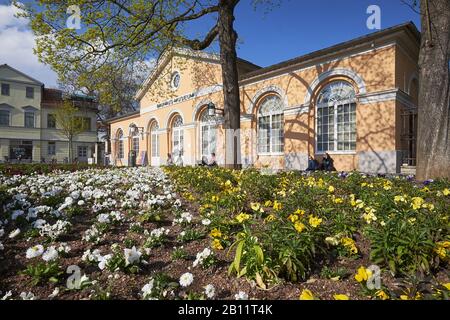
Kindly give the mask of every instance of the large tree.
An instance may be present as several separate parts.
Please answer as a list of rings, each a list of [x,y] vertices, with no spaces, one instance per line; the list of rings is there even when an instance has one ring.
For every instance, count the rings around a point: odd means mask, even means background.
[[[37,48],[36,53],[41,61],[50,65],[63,79],[71,72],[81,71],[86,64],[90,67],[86,77],[101,79],[111,73],[110,60],[116,61],[115,68],[123,70],[139,62],[151,59],[174,46],[187,46],[195,50],[202,50],[208,48],[218,36],[219,41],[223,80],[224,108],[224,126],[226,130],[226,165],[238,168],[237,149],[239,142],[239,134],[233,139],[234,133],[240,129],[240,102],[238,81],[236,48],[237,34],[234,29],[235,9],[240,0],[154,0],[150,1],[134,0],[74,0],[68,1],[38,0],[39,6],[16,4],[24,10],[25,16],[31,19],[32,28],[37,36]],[[212,15],[214,22],[210,29],[205,31],[200,39],[187,38],[185,31],[189,22],[207,17]],[[70,5],[78,6],[81,19],[81,29],[67,29],[68,16],[67,11]],[[273,4],[274,0],[252,0],[256,3],[266,2]],[[74,15],[70,19],[77,18],[78,11],[72,8]],[[229,143],[232,139],[236,143],[235,147]]]
[[[420,4],[422,35],[419,63],[420,74],[419,79],[418,131],[417,152],[417,178],[422,180],[426,179],[442,177],[450,178],[450,77],[450,0],[421,0]]]

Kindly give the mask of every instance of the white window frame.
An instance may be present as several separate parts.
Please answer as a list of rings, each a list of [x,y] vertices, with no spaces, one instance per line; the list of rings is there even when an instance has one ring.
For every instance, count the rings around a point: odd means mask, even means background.
[[[172,126],[172,158],[178,157],[179,155],[179,151],[182,151],[181,152],[181,156],[183,156],[184,150],[183,151],[184,143],[184,136],[183,121],[181,117],[182,116],[177,115],[174,119]],[[179,149],[177,150],[175,147],[175,142],[178,142],[178,145]]]
[[[202,113],[200,117],[200,133],[199,135],[200,139],[199,144],[200,142],[200,154],[201,158],[211,156],[212,153],[216,153],[217,147],[217,125],[216,120],[208,116],[208,111],[206,108]],[[206,150],[205,150],[203,145],[203,141],[205,137],[204,135],[206,132],[207,138],[206,136],[207,141]],[[206,130],[203,129],[206,128]]]
[[[156,158],[160,157],[160,152],[159,148],[160,146],[158,130],[159,128],[157,123],[155,122],[151,124],[150,129],[150,146],[151,158]]]
[[[139,155],[140,149],[140,136],[138,135],[136,135],[131,138],[131,143],[132,151],[133,149],[136,153],[136,155]]]
[[[117,151],[116,149],[118,159],[124,159],[124,136],[122,131],[119,131],[117,141]]]
[[[315,126],[316,130],[315,135],[315,149],[317,155],[322,155],[326,153],[333,154],[356,154],[357,130],[356,111],[357,107],[357,103],[355,95],[352,98],[332,101],[325,103],[316,103],[316,107]],[[355,150],[338,150],[338,107],[348,105],[349,105],[350,109],[353,105],[355,108],[355,122],[354,120],[355,128]],[[323,150],[319,150],[319,136],[318,131],[319,109],[324,108],[328,108],[333,106],[333,149]],[[320,91],[319,95],[325,91],[330,86],[338,84],[343,84],[354,87],[351,84],[345,81],[340,80],[332,82],[327,85]],[[350,141],[344,141],[344,143],[349,142],[353,142],[349,140]],[[350,136],[353,132],[349,132]],[[354,94],[355,92],[353,87]]]
[[[281,97],[275,94],[271,94],[265,97],[261,101],[259,105],[257,117],[257,154],[260,156],[280,156],[284,155],[284,147],[285,143],[284,130],[284,116],[283,105]],[[260,151],[260,119],[265,117],[269,117],[269,152],[264,152]],[[275,145],[273,142],[274,122],[275,124],[274,117],[276,116],[280,116],[281,130],[282,135],[281,140],[281,151],[273,151]],[[261,114],[261,108],[264,103],[266,99],[276,97],[280,102],[280,108],[277,110],[272,110],[268,112]]]

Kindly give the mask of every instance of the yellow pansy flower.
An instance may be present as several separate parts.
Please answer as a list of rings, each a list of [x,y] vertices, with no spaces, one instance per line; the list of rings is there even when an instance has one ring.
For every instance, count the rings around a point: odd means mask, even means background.
[[[443,195],[445,196],[449,196],[450,194],[450,189],[446,188],[443,190]]]
[[[240,223],[244,223],[243,222],[248,220],[252,217],[249,214],[241,213],[240,214],[236,216],[236,220]]]
[[[273,204],[273,209],[277,211],[281,210],[282,206],[283,205],[279,202],[275,200],[275,202]]]
[[[214,238],[218,238],[222,237],[222,234],[220,230],[216,228],[215,228],[211,230],[210,235],[210,236]]]
[[[330,185],[328,188],[329,193],[334,193],[335,189],[334,187]]]
[[[302,216],[305,214],[305,211],[300,209],[297,209],[295,213],[296,214]]]
[[[347,248],[348,248],[351,253],[353,254],[357,254],[358,252],[358,250],[353,239],[346,237],[345,237],[341,239],[341,243]]]
[[[311,291],[307,289],[304,289],[301,293],[299,299],[300,300],[315,300],[315,297]]]
[[[400,299],[403,300],[409,300],[409,297],[406,295],[400,295]]]
[[[309,218],[309,223],[312,227],[316,228],[317,227],[322,223],[322,219],[320,218],[315,217],[311,215]]]
[[[218,202],[219,201],[219,197],[215,195],[211,197],[211,201],[214,202]]]
[[[441,285],[443,286],[448,290],[450,291],[450,283],[445,283]]]
[[[414,210],[420,209],[424,203],[424,199],[420,197],[414,197],[413,196],[411,205]]]
[[[337,204],[340,204],[344,202],[345,201],[341,198],[338,197],[334,199],[333,202]]]
[[[297,231],[297,232],[301,233],[306,227],[304,224],[298,221],[296,223],[295,221],[294,227]]]
[[[271,207],[273,204],[271,200],[267,200],[266,202],[265,200],[264,206],[269,207]]]
[[[271,214],[272,215],[267,216],[265,219],[266,222],[271,222],[277,219],[276,218],[275,216]]]
[[[347,295],[343,294],[336,294],[333,296],[335,300],[350,300],[350,299]]]
[[[357,274],[355,276],[355,280],[361,283],[361,282],[366,281],[371,277],[372,273],[371,271],[362,266],[357,270]]]
[[[383,290],[380,290],[376,292],[376,296],[380,299],[383,300],[387,300],[389,299],[389,295]]]
[[[212,248],[218,250],[222,250],[224,249],[219,239],[214,239],[212,243]]]
[[[255,210],[253,211],[263,213],[264,211],[261,207],[260,203],[251,203],[250,205],[252,210]]]
[[[299,217],[297,215],[293,214],[292,214],[288,216],[288,220],[289,220],[293,223],[295,223],[298,219],[299,221]]]
[[[447,255],[446,250],[444,247],[439,246],[434,250],[441,259],[444,259],[446,256]]]

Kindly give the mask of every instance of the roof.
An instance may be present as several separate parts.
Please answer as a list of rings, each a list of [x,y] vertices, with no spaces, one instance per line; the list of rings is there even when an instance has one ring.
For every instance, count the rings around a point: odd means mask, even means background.
[[[15,72],[28,79],[32,82],[33,82],[38,85],[42,86],[45,85],[41,82],[35,79],[13,67],[7,64],[2,64],[1,66],[0,64],[0,68],[3,67],[9,68],[9,69],[14,71]]]
[[[112,123],[120,120],[124,120],[128,118],[132,118],[140,115],[140,110],[138,110],[136,111],[130,112],[126,114],[117,116],[115,117],[110,118],[105,120],[106,123]]]
[[[243,80],[253,78],[253,77],[280,70],[293,65],[297,65],[328,54],[337,52],[344,49],[358,45],[358,44],[367,43],[373,40],[404,30],[409,31],[420,43],[420,33],[412,21],[398,25],[357,38],[323,49],[285,61],[247,73],[240,79]]]

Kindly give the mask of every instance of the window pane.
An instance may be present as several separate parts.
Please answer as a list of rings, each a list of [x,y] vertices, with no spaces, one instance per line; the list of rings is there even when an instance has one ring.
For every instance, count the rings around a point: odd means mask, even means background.
[[[34,113],[32,112],[25,112],[24,118],[25,116],[25,122],[24,124],[26,128],[33,128],[34,126]]]
[[[30,98],[33,99],[34,97],[34,88],[32,87],[26,87],[26,98]]]
[[[0,110],[0,125],[7,126],[9,125],[9,121],[10,115],[9,111],[4,110]]]
[[[56,146],[55,142],[49,142],[48,145],[48,155],[56,155]]]
[[[10,94],[10,88],[9,84],[1,84],[1,95],[9,96]]]
[[[56,128],[56,119],[54,114],[48,114],[47,117],[47,128]]]

